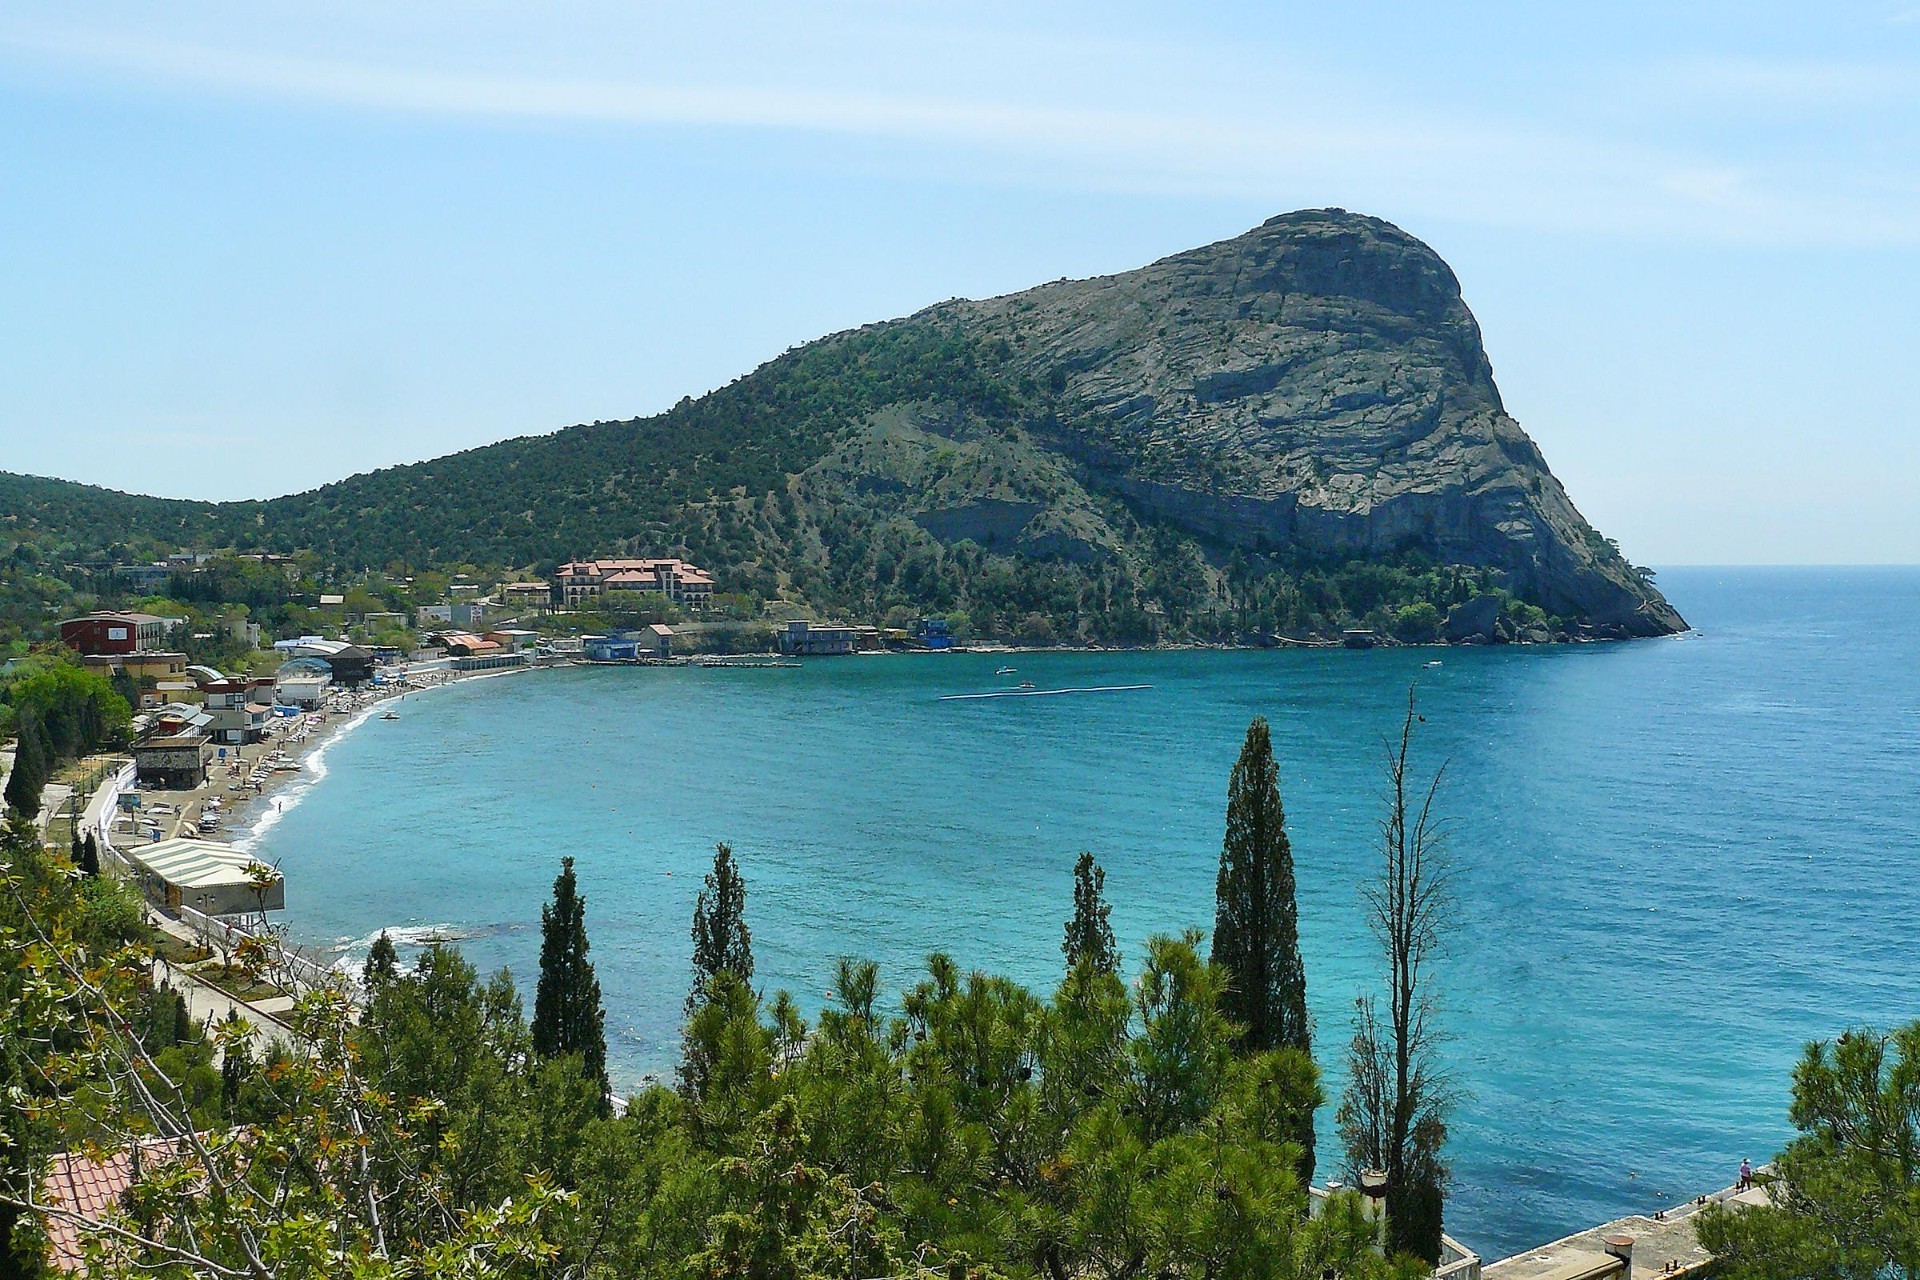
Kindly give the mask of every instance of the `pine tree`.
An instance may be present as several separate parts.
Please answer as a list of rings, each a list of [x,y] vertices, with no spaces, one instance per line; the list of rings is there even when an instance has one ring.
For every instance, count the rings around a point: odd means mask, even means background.
[[[1067,924],[1062,946],[1067,968],[1071,972],[1086,962],[1101,972],[1112,974],[1119,972],[1119,957],[1113,932],[1109,923],[1110,905],[1104,900],[1104,871],[1090,852],[1082,851],[1076,863],[1074,877],[1074,914]]]
[[[17,724],[18,734],[12,768],[5,791],[6,804],[28,818],[37,817],[41,806],[41,796],[49,776],[49,767],[42,727],[38,718],[30,713],[22,713]]]
[[[744,918],[745,890],[728,844],[717,844],[712,872],[707,875],[696,902],[692,928],[694,981],[684,1006],[688,1017],[704,1002],[706,987],[722,972],[730,973],[743,983],[749,983],[754,971],[750,932]]]
[[[531,1032],[532,1048],[542,1058],[578,1054],[584,1075],[598,1083],[603,1100],[608,1091],[604,1021],[600,987],[588,956],[589,945],[584,920],[585,899],[578,893],[573,858],[565,857],[554,885],[552,902],[543,907],[540,969]]]
[[[1254,718],[1230,778],[1226,828],[1216,887],[1216,918],[1211,959],[1228,971],[1228,986],[1222,1010],[1243,1028],[1239,1047],[1251,1053],[1287,1046],[1311,1053],[1304,970],[1299,947],[1294,868],[1268,725],[1263,717]]]

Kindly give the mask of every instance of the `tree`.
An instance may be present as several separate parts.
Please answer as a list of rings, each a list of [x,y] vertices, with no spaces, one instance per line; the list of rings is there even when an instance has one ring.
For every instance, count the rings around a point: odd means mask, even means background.
[[[1307,1011],[1304,969],[1299,948],[1294,869],[1268,724],[1257,716],[1249,726],[1243,748],[1230,776],[1226,828],[1216,886],[1216,915],[1211,960],[1225,970],[1227,985],[1222,1011],[1242,1028],[1239,1047],[1251,1053],[1287,1046],[1311,1052],[1311,1034]]]
[[[89,831],[80,843],[80,857],[77,864],[82,873],[90,877],[100,876],[99,848],[96,836]]]
[[[694,980],[686,1002],[686,1012],[690,1016],[702,1000],[707,985],[722,972],[729,973],[746,984],[754,974],[750,932],[744,918],[745,890],[728,843],[717,844],[713,868],[706,877],[696,902],[692,928]]]
[[[578,892],[572,856],[563,858],[561,871],[555,882],[552,902],[543,907],[540,968],[531,1033],[532,1051],[545,1058],[578,1055],[583,1074],[599,1084],[602,1097],[608,1093],[604,1020],[600,987],[588,956],[589,944],[584,920],[585,900]]]
[[[1412,688],[1398,739],[1386,743],[1387,813],[1381,824],[1381,860],[1376,878],[1362,890],[1370,925],[1386,963],[1387,1019],[1382,1025],[1375,996],[1362,996],[1357,1003],[1355,1033],[1349,1049],[1349,1084],[1336,1117],[1352,1176],[1373,1169],[1386,1174],[1387,1244],[1391,1252],[1412,1254],[1431,1263],[1438,1262],[1446,1170],[1441,1155],[1453,1090],[1436,1054],[1441,1035],[1436,1016],[1436,996],[1429,969],[1451,924],[1453,905],[1443,826],[1433,806],[1446,769],[1443,763],[1422,791],[1411,777],[1411,743],[1419,717]]]
[[[1074,870],[1074,913],[1066,926],[1062,947],[1068,970],[1073,971],[1085,963],[1104,973],[1118,973],[1119,957],[1113,932],[1109,923],[1110,905],[1104,900],[1104,872],[1091,853],[1082,851]]]
[[[362,980],[365,987],[372,988],[384,982],[393,980],[397,975],[397,951],[388,933],[384,929],[374,940],[363,968]]]
[[[5,799],[8,806],[29,818],[37,817],[41,806],[41,795],[48,780],[50,765],[40,719],[30,711],[22,711],[17,723],[17,740],[12,768],[5,791]]]
[[[1731,1280],[1797,1280],[1801,1277],[1912,1277],[1920,1274],[1920,1021],[1886,1034],[1867,1029],[1845,1033],[1832,1043],[1810,1043],[1795,1071],[1790,1118],[1798,1134],[1778,1157],[1766,1204],[1743,1209],[1711,1204],[1698,1218],[1699,1239],[1716,1258],[1716,1274]]]

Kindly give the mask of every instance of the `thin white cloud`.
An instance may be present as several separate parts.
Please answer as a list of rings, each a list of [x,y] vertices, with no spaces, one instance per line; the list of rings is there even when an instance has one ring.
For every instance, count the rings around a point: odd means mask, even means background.
[[[1180,195],[1252,195],[1284,202],[1329,203],[1503,225],[1768,243],[1920,243],[1920,212],[1910,190],[1834,182],[1658,147],[1382,102],[1325,80],[1224,95],[1197,83],[1185,101],[1179,92],[1094,93],[1082,86],[1063,103],[976,84],[902,89],[900,69],[872,78],[897,87],[865,88],[856,78],[788,68],[783,84],[760,61],[732,80],[703,67],[675,79],[652,69],[535,75],[303,54],[16,23],[0,30],[0,47],[37,66],[55,65],[156,85],[351,108],[487,120],[783,131],[932,150],[1001,180]],[[1856,68],[1715,61],[1669,65],[1660,78],[1669,92],[1843,97],[1887,91],[1905,82],[1896,68],[1863,79]]]

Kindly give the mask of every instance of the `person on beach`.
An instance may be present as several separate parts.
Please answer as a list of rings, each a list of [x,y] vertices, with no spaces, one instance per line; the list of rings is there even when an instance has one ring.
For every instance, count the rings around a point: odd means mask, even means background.
[[[1743,1158],[1739,1168],[1739,1190],[1744,1191],[1750,1189],[1753,1183],[1753,1170],[1749,1159]]]

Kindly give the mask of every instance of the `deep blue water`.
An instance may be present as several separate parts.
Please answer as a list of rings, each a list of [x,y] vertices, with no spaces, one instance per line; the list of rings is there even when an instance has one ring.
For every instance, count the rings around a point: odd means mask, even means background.
[[[1353,1000],[1376,967],[1357,892],[1374,854],[1383,733],[1394,727],[1410,679],[1420,679],[1423,762],[1451,761],[1443,794],[1458,873],[1459,925],[1442,970],[1449,1058],[1465,1093],[1454,1121],[1449,1229],[1494,1258],[1586,1225],[1725,1185],[1742,1157],[1764,1158],[1785,1139],[1788,1073],[1803,1043],[1853,1024],[1920,1017],[1920,643],[1920,570],[1674,570],[1661,581],[1698,633],[1632,644],[1523,649],[962,655],[818,660],[799,670],[575,669],[475,682],[406,700],[400,722],[371,721],[327,749],[327,777],[261,838],[288,874],[289,921],[306,940],[359,944],[383,926],[449,925],[481,968],[534,972],[540,908],[563,853],[577,855],[620,1084],[669,1067],[685,981],[691,904],[716,840],[732,842],[746,876],[759,979],[817,1005],[839,954],[872,956],[897,991],[932,949],[1051,989],[1076,852],[1092,848],[1105,864],[1116,932],[1134,957],[1148,934],[1210,923],[1227,774],[1250,716],[1272,720],[1296,860],[1317,1049],[1335,1095]],[[1009,661],[1041,686],[1151,683],[1151,692],[960,703],[936,695],[1005,685],[992,670]],[[1335,1158],[1328,1107],[1322,1165]]]

